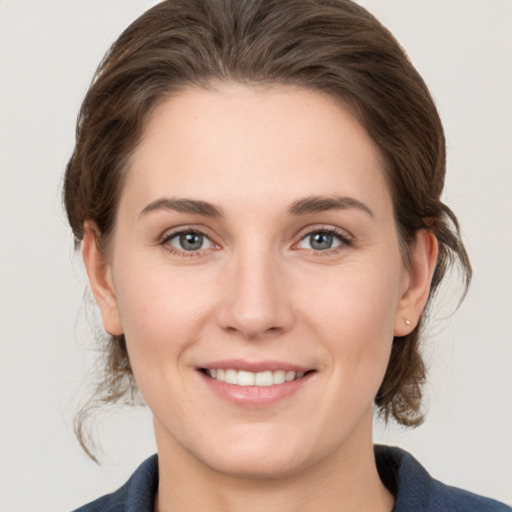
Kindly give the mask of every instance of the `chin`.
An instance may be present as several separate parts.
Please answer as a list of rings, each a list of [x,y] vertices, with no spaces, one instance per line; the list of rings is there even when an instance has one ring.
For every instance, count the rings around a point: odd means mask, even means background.
[[[226,476],[247,479],[259,480],[284,478],[290,476],[299,472],[307,467],[306,461],[298,459],[296,455],[280,453],[274,453],[271,457],[266,454],[242,454],[238,453],[231,456],[224,457],[220,460],[210,461],[209,467],[216,472]]]
[[[308,450],[304,442],[296,442],[288,436],[281,435],[277,436],[269,435],[267,429],[262,428],[262,432],[267,430],[266,435],[249,436],[245,439],[240,439],[226,444],[218,443],[219,449],[214,452],[210,449],[202,461],[216,472],[233,477],[252,479],[273,479],[286,477],[300,472],[315,462],[319,457],[318,452],[315,457]]]

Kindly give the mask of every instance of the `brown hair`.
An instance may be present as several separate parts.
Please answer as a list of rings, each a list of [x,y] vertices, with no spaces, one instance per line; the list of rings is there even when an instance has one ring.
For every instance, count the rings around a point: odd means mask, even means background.
[[[439,256],[431,287],[431,299],[451,264],[458,260],[462,268],[466,289],[471,276],[471,267],[460,237],[457,218],[441,200],[445,174],[445,139],[437,110],[425,84],[393,36],[366,10],[349,0],[167,0],[153,7],[129,26],[113,45],[100,65],[80,111],[77,127],[75,150],[67,166],[64,187],[64,201],[77,246],[83,238],[85,220],[94,220],[104,242],[112,232],[128,160],[136,147],[151,113],[163,100],[189,85],[208,87],[214,82],[289,84],[323,92],[341,101],[359,120],[380,149],[394,204],[397,228],[405,256],[419,229],[428,229],[439,242]],[[394,340],[388,368],[376,398],[376,405],[386,420],[391,417],[403,425],[414,426],[422,421],[421,402],[425,371],[419,344],[420,323],[411,334]],[[83,420],[95,405],[123,400],[134,401],[136,390],[123,336],[110,336],[106,342],[105,368],[98,381],[94,396],[77,417],[76,432],[84,446]]]

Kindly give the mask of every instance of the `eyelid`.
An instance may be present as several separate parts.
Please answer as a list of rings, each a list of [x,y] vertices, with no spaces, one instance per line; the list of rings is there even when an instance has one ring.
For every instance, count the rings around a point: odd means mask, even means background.
[[[214,239],[207,229],[196,225],[183,225],[182,226],[178,226],[166,230],[157,240],[157,245],[163,246],[168,252],[181,256],[190,257],[202,255],[206,252],[213,250],[217,250],[221,247]],[[178,236],[187,233],[193,233],[202,235],[210,241],[213,247],[191,251],[181,250],[171,245],[169,241]]]
[[[297,236],[297,241],[292,244],[292,249],[308,251],[319,256],[332,254],[343,250],[353,245],[354,238],[348,231],[331,225],[316,225],[314,226],[309,226],[301,230]],[[335,236],[342,242],[337,246],[333,248],[324,250],[322,251],[310,249],[301,249],[296,246],[307,237],[315,233],[327,233]]]
[[[166,230],[158,238],[156,244],[162,246],[169,252],[182,256],[198,256],[212,250],[219,250],[221,246],[212,235],[210,230],[202,226],[192,224],[177,226]],[[292,244],[291,248],[297,250],[303,250],[311,252],[318,256],[327,255],[341,251],[353,245],[354,236],[345,230],[336,226],[319,224],[305,227],[295,236],[296,241]],[[208,239],[212,243],[213,247],[205,249],[200,249],[196,251],[187,251],[178,249],[168,243],[173,238],[184,233],[195,233],[200,234]],[[310,249],[300,249],[296,246],[306,237],[319,232],[327,233],[337,237],[341,243],[337,246],[333,248],[321,251]]]

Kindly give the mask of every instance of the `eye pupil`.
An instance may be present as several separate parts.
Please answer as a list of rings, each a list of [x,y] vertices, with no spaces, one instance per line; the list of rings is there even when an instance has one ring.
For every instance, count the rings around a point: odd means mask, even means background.
[[[180,245],[183,249],[187,251],[191,251],[201,249],[203,242],[203,235],[196,233],[186,233],[180,235],[179,239]]]
[[[310,245],[312,249],[319,250],[326,250],[331,248],[333,243],[333,236],[328,233],[318,232],[310,235]]]

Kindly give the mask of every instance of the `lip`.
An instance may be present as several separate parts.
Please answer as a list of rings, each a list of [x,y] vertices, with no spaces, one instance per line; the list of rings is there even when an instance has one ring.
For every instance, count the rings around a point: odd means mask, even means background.
[[[197,368],[197,373],[210,391],[222,399],[240,407],[253,408],[262,408],[270,406],[299,392],[313,377],[316,371],[312,368],[276,361],[261,361],[257,362],[237,360],[223,360],[209,363]],[[220,381],[210,377],[204,372],[208,369],[232,369],[252,372],[275,371],[280,370],[300,372],[305,372],[304,376],[299,379],[270,386],[240,386]]]
[[[313,368],[273,360],[263,361],[249,361],[237,359],[230,360],[214,361],[200,366],[198,369],[234,369],[240,371],[247,371],[255,373],[266,371],[275,371],[280,370],[300,372],[305,373],[315,369]]]

